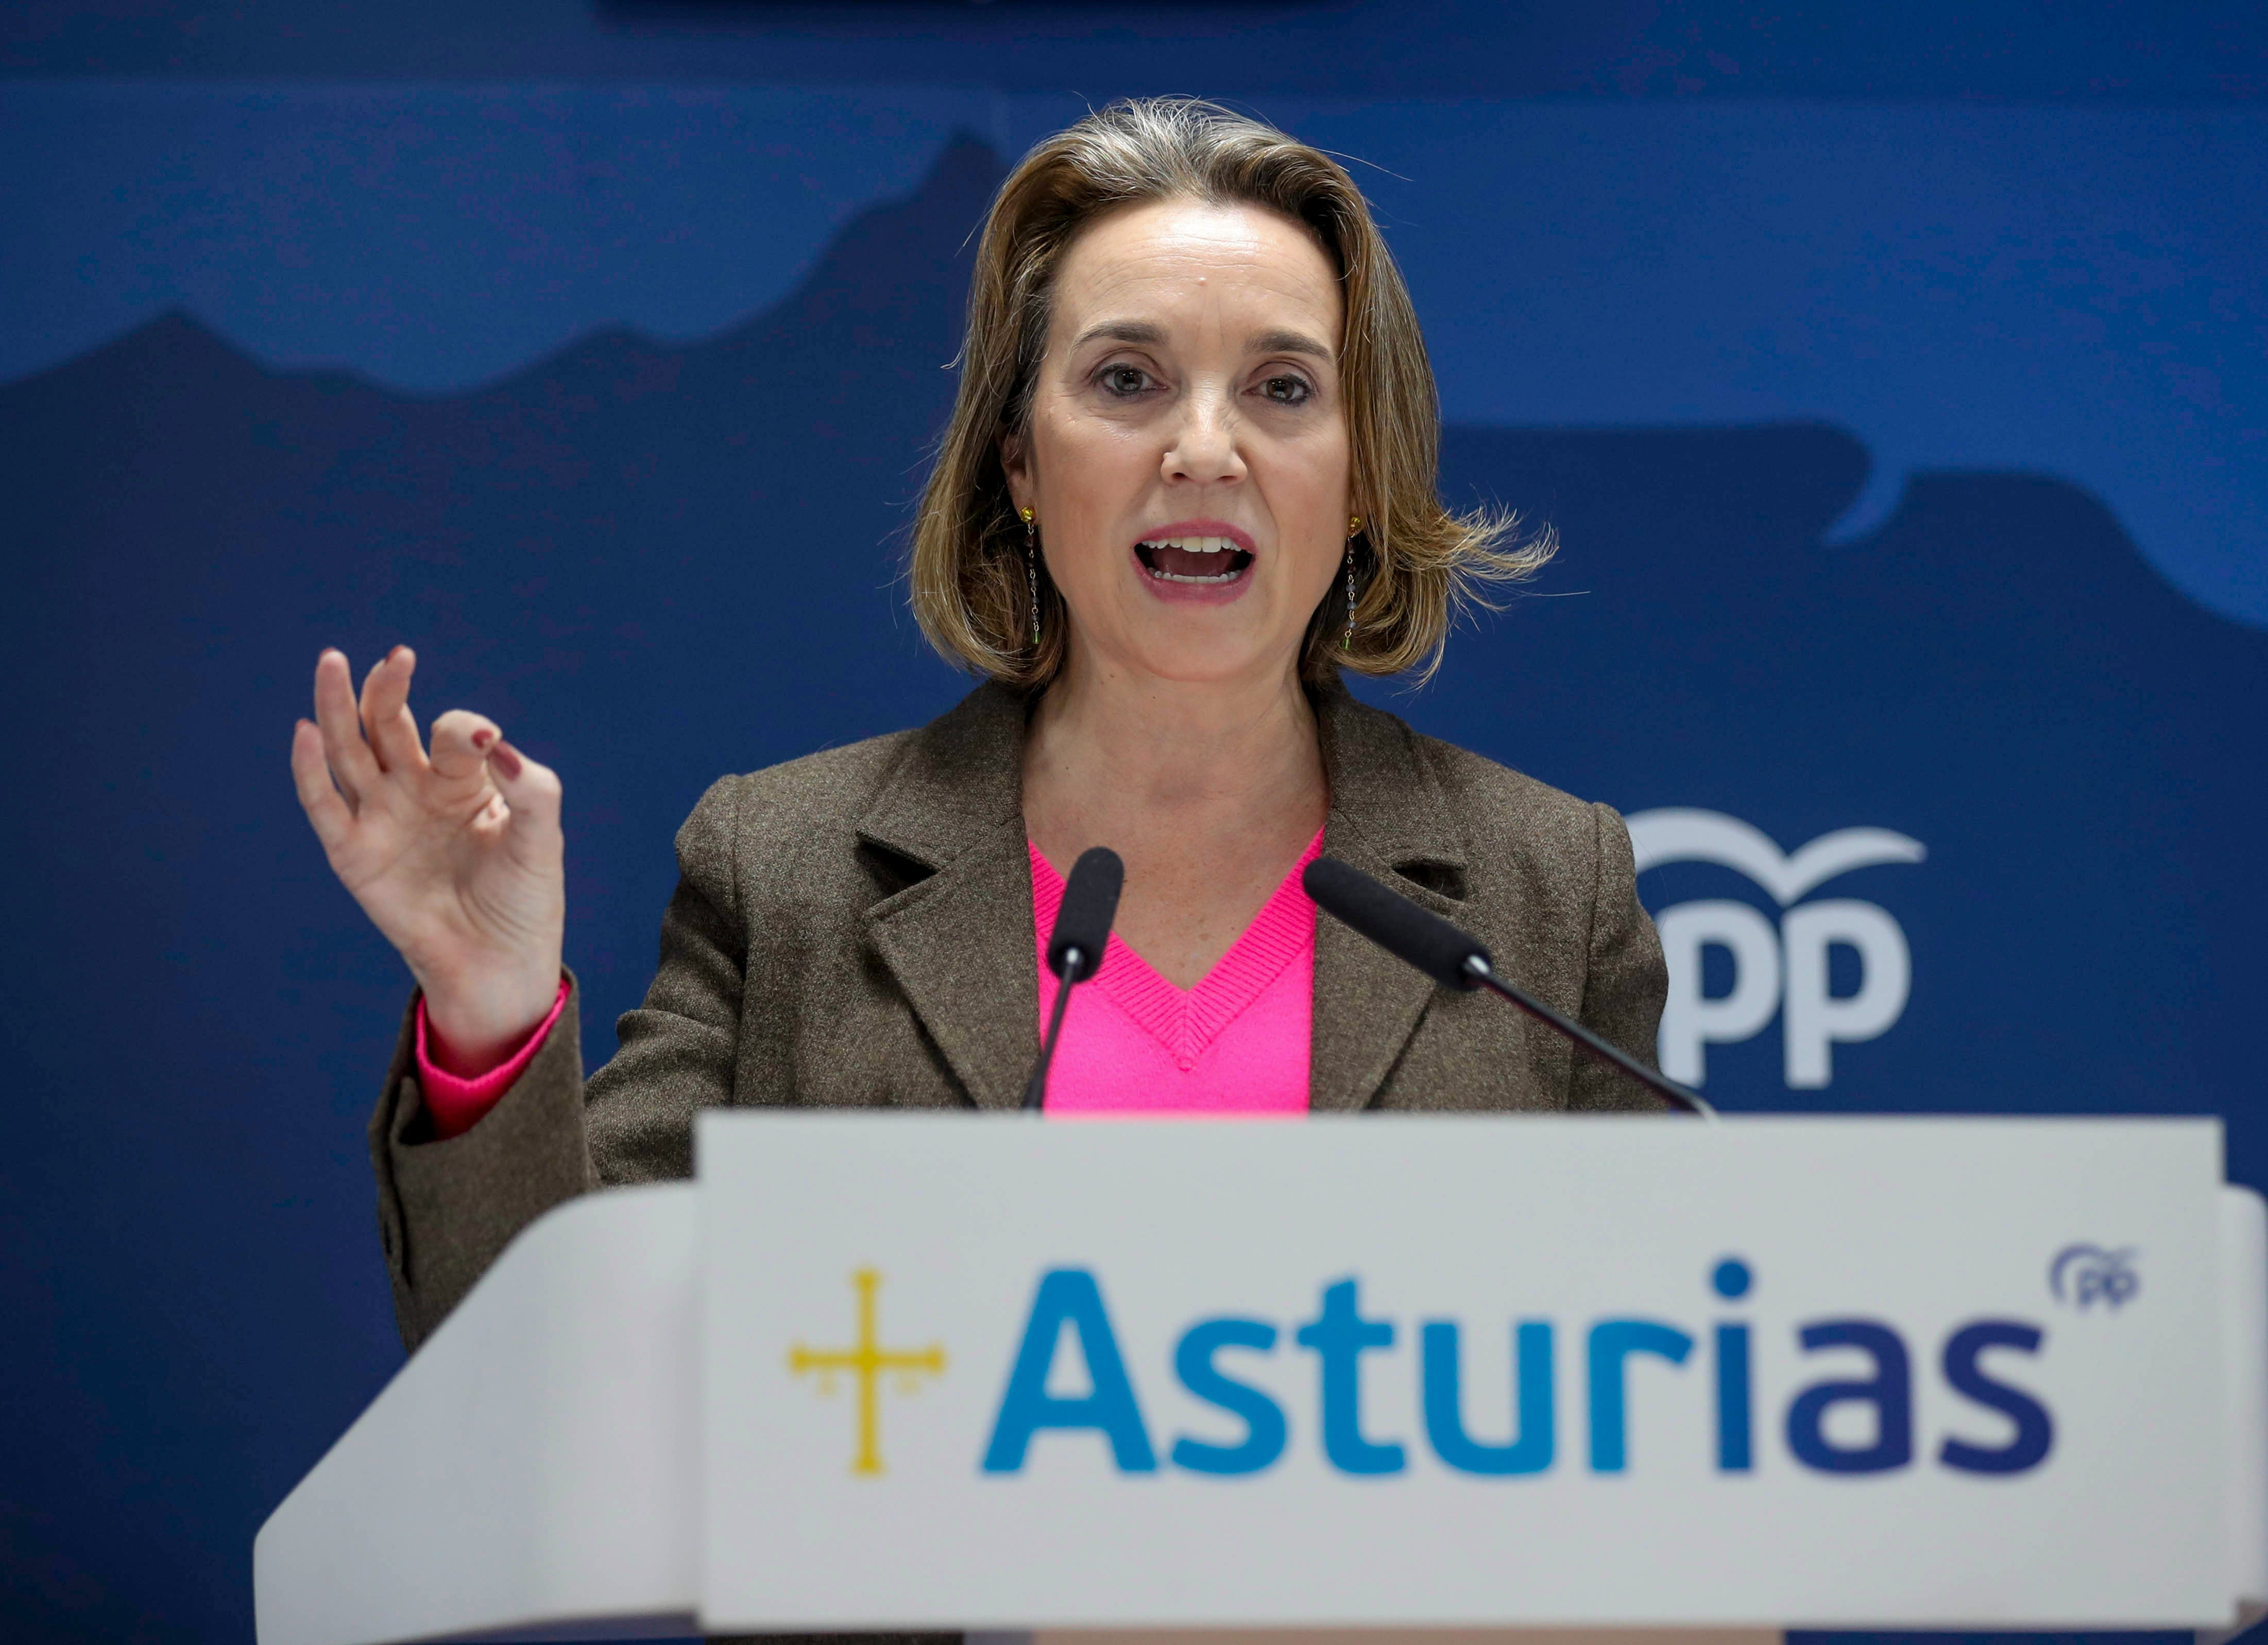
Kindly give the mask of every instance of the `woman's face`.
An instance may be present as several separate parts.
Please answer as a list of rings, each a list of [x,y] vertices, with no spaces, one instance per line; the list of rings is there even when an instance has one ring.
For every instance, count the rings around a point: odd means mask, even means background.
[[[1350,507],[1350,450],[1338,364],[1344,308],[1330,259],[1304,228],[1263,208],[1172,200],[1123,209],[1089,225],[1065,252],[1057,273],[1049,337],[1035,391],[1027,442],[1010,441],[1002,453],[1016,504],[1035,509],[1045,563],[1071,611],[1073,669],[1101,668],[1189,682],[1274,679],[1294,666],[1309,618],[1334,584],[1345,549]]]

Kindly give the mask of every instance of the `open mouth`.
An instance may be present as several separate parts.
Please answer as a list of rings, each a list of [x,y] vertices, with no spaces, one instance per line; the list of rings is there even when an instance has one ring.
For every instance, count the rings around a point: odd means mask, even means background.
[[[1250,565],[1253,556],[1228,538],[1218,536],[1174,536],[1142,541],[1136,546],[1137,556],[1152,578],[1163,582],[1217,586],[1235,583]]]

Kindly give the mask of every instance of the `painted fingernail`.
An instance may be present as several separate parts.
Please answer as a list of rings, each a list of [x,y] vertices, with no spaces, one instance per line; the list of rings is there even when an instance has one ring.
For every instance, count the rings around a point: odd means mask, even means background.
[[[498,739],[489,752],[489,759],[507,779],[515,779],[520,775],[523,768],[520,758],[508,743]]]
[[[497,734],[493,730],[485,728],[475,732],[470,739],[476,750],[485,750],[491,742],[495,740]]]

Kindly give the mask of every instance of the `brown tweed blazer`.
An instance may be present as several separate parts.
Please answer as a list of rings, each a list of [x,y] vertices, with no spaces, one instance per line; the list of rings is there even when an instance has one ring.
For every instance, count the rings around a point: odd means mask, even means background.
[[[414,1075],[408,1018],[370,1128],[382,1236],[401,1334],[413,1348],[440,1322],[517,1231],[559,1201],[596,1186],[690,1176],[694,1114],[710,1104],[1014,1109],[1038,1046],[1035,940],[1020,797],[1024,698],[988,684],[932,723],[716,782],[676,836],[681,878],[662,921],[659,968],[641,1007],[617,1020],[618,1054],[585,1083],[575,996],[522,1076],[475,1128],[450,1141],[433,1140]],[[1651,1059],[1667,981],[1658,936],[1635,895],[1632,850],[1618,815],[1412,730],[1337,688],[1316,701],[1330,797],[1324,849],[1400,888],[1488,944],[1502,973],[1633,1054]],[[1327,916],[1318,916],[1310,1092],[1314,1110],[1565,1111],[1655,1108],[1656,1099],[1498,1000],[1446,991]]]
[[[558,1201],[600,1186],[690,1176],[694,1114],[703,1105],[744,1104],[1013,1110],[1038,1045],[1035,937],[1020,798],[1025,699],[988,684],[932,723],[716,782],[677,834],[681,881],[663,919],[659,970],[641,1008],[618,1019],[619,1053],[585,1083],[575,995],[524,1074],[474,1129],[435,1141],[415,1076],[408,1017],[370,1130],[383,1240],[401,1332],[413,1349],[444,1318],[515,1234]],[[1636,899],[1631,848],[1619,816],[1438,740],[1331,687],[1316,702],[1330,797],[1324,848],[1478,935],[1506,974],[1631,1053],[1651,1060],[1667,981],[1658,936]],[[1657,1100],[1496,999],[1447,992],[1326,916],[1317,919],[1310,1098],[1315,1110],[1564,1111],[1655,1108]]]

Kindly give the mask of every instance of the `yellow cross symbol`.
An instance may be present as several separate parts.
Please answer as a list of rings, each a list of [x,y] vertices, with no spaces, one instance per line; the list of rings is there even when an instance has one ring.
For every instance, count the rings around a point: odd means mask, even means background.
[[[879,1447],[879,1379],[883,1372],[896,1372],[902,1393],[916,1392],[917,1374],[942,1375],[946,1368],[944,1349],[936,1343],[920,1351],[883,1349],[878,1342],[876,1293],[882,1276],[873,1268],[860,1268],[850,1276],[858,1293],[858,1341],[850,1348],[836,1350],[812,1350],[797,1342],[790,1348],[789,1367],[792,1374],[818,1373],[821,1394],[832,1394],[836,1372],[850,1372],[858,1382],[858,1450],[850,1469],[856,1474],[879,1475],[884,1472]]]

